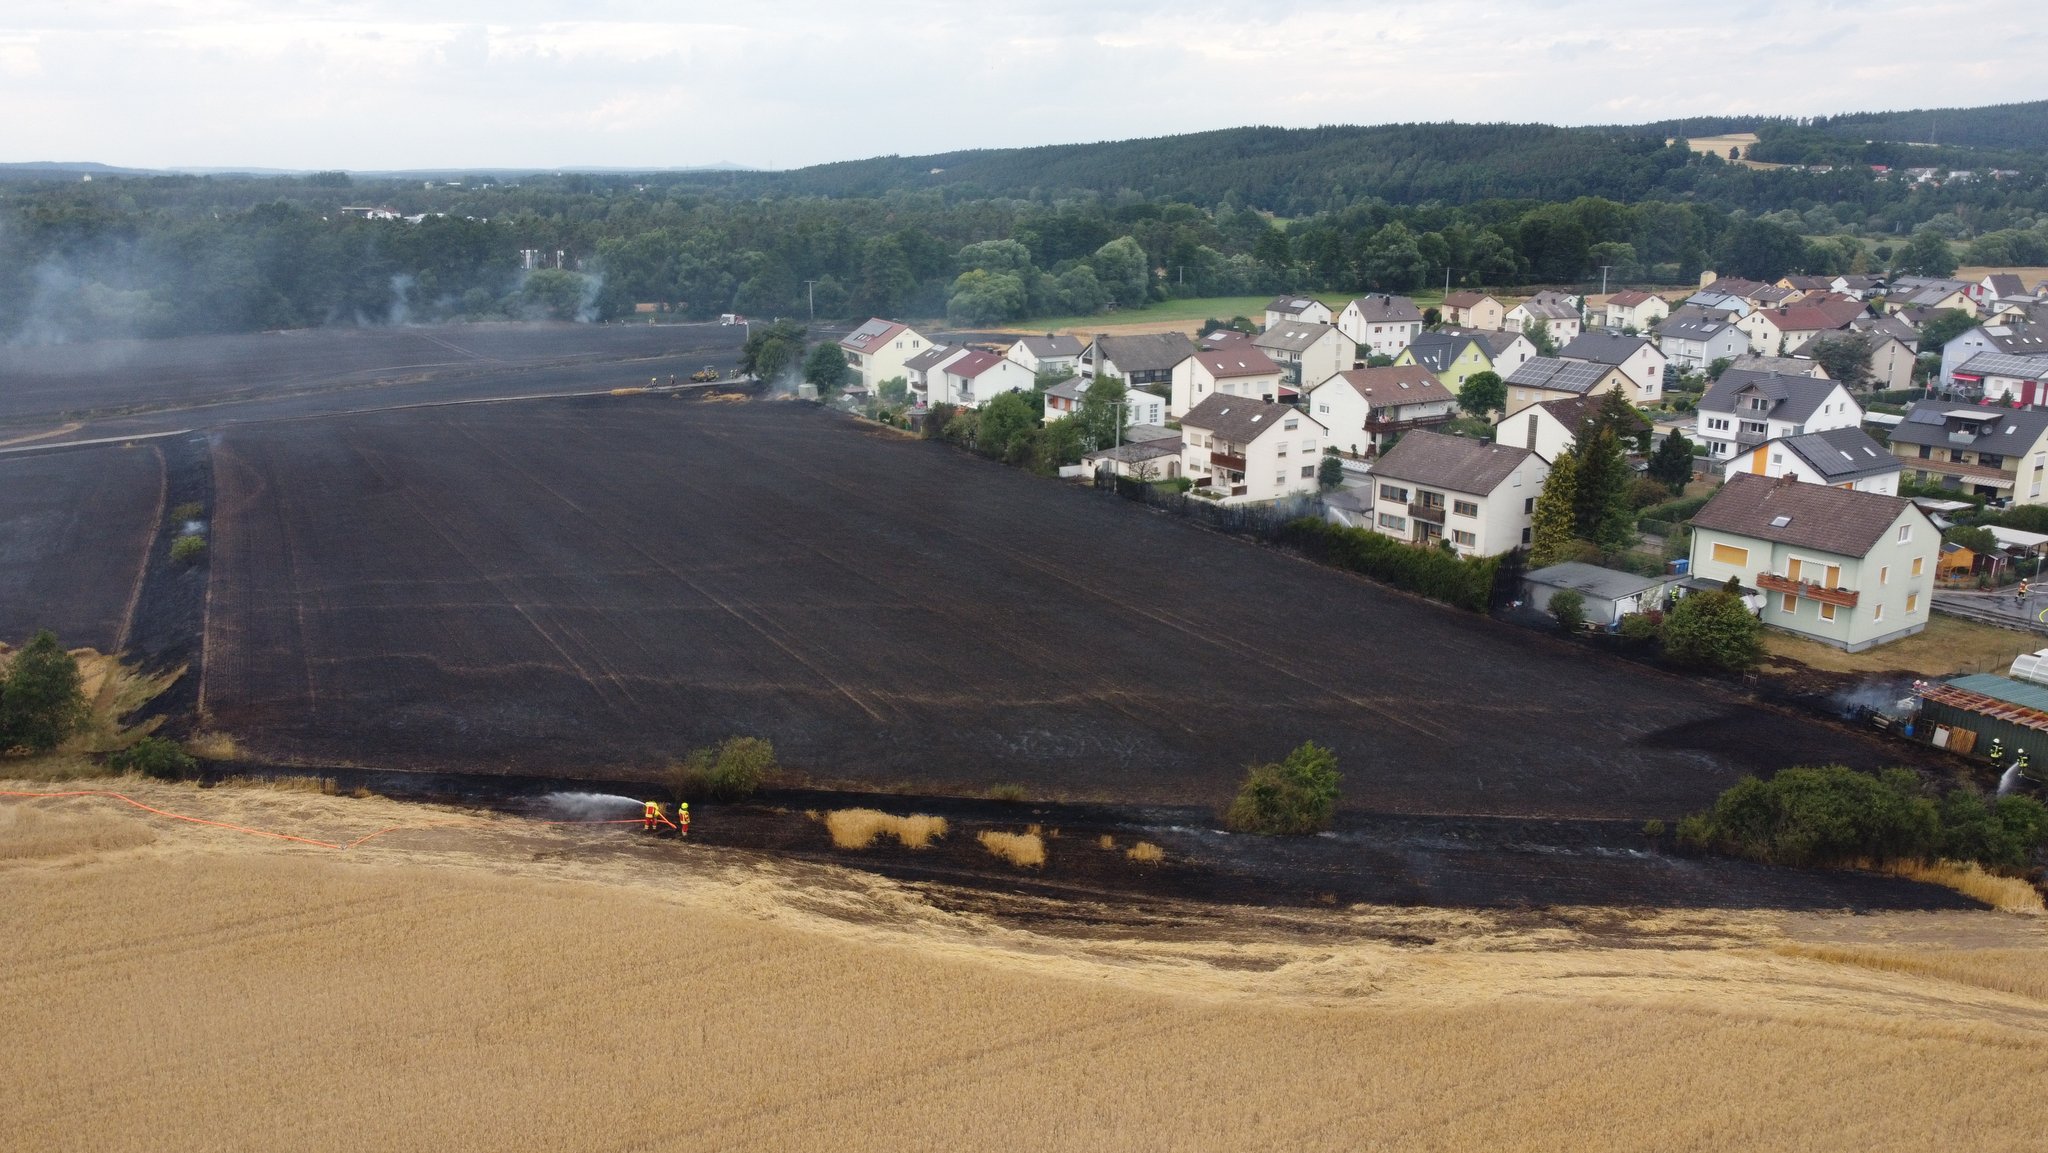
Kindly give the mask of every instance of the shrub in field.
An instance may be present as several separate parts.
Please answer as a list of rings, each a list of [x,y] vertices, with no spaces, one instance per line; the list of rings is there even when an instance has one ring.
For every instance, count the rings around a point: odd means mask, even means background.
[[[669,765],[665,774],[670,789],[679,800],[706,796],[724,802],[743,800],[757,791],[765,779],[776,767],[772,742],[752,737],[732,737],[713,748],[695,748],[684,758]]]
[[[200,519],[204,512],[204,506],[198,502],[185,502],[171,508],[170,517],[173,521],[186,522]]]
[[[1572,589],[1563,589],[1553,593],[1549,601],[1549,611],[1561,630],[1569,634],[1579,631],[1585,625],[1584,600],[1582,594]]]
[[[196,767],[196,761],[174,742],[152,736],[146,736],[127,748],[108,755],[107,763],[110,768],[121,773],[134,773],[162,779],[181,779],[191,774]]]
[[[977,839],[986,850],[1020,868],[1035,868],[1044,866],[1046,856],[1043,837],[1037,833],[1011,833],[985,830],[978,834]]]
[[[1943,845],[1942,811],[1923,791],[1918,778],[1908,770],[1893,768],[1872,776],[1840,765],[1786,768],[1767,781],[1747,777],[1719,796],[1711,810],[1685,818],[1677,829],[1681,843],[1778,864],[1805,866],[1935,859]]]
[[[988,788],[988,799],[1012,803],[1020,803],[1026,800],[1026,791],[1022,785],[1014,783],[1000,783]]]
[[[1618,634],[1627,641],[1646,642],[1656,639],[1659,631],[1661,614],[1645,613],[1631,613],[1622,616],[1618,624]]]
[[[944,818],[921,814],[897,816],[872,809],[858,808],[833,811],[822,818],[835,846],[844,849],[866,849],[880,836],[893,835],[905,848],[924,849],[933,840],[946,836],[948,825]]]
[[[1664,620],[1661,637],[1667,655],[1676,661],[1698,667],[1740,672],[1755,667],[1762,660],[1761,624],[1737,595],[1723,590],[1698,593],[1679,600]]]
[[[1970,789],[1953,789],[1940,805],[1941,831],[1940,852],[1943,857],[1958,861],[1969,861],[1995,867],[2021,868],[2029,864],[2036,848],[2048,839],[2048,809],[2032,797],[2010,796],[1995,798],[1990,804]]]
[[[1298,550],[1321,563],[1358,572],[1417,594],[1482,613],[1490,607],[1498,558],[1466,558],[1438,549],[1417,548],[1371,531],[1340,526],[1312,517],[1304,517],[1283,524],[1275,537],[1278,543]]]
[[[173,564],[193,564],[204,558],[207,551],[207,541],[203,537],[195,535],[181,535],[174,540],[170,549],[169,557]]]
[[[1141,863],[1157,863],[1163,860],[1165,853],[1159,846],[1150,842],[1140,841],[1125,852],[1127,858],[1133,861]]]
[[[1281,762],[1253,766],[1225,815],[1225,825],[1236,831],[1270,835],[1300,835],[1328,829],[1334,814],[1340,779],[1331,750],[1306,741]]]
[[[71,736],[87,718],[87,703],[82,691],[82,679],[76,659],[59,645],[54,635],[46,630],[39,632],[11,658],[0,681],[0,753],[19,748],[35,753],[49,752]]]

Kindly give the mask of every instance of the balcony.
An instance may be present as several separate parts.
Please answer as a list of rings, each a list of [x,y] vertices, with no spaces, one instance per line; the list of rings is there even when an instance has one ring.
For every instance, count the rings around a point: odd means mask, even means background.
[[[1233,455],[1221,452],[1212,451],[1210,455],[1210,462],[1214,466],[1242,474],[1246,471],[1247,465],[1246,458],[1241,455]]]
[[[1803,598],[1847,608],[1856,608],[1861,595],[1856,591],[1844,588],[1832,590],[1814,582],[1799,580],[1766,572],[1757,574],[1755,584],[1760,590],[1779,593],[1788,593]]]
[[[1453,419],[1450,414],[1435,416],[1427,416],[1403,419],[1391,418],[1384,419],[1374,418],[1366,420],[1363,427],[1367,433],[1377,436],[1381,436],[1408,431],[1413,429],[1433,427],[1448,423]]]
[[[1410,516],[1416,520],[1441,526],[1445,523],[1446,513],[1444,506],[1419,503],[1409,503],[1408,508]]]

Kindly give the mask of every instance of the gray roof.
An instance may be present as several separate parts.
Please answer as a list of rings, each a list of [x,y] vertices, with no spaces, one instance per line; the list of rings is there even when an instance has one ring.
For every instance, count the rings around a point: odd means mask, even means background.
[[[2014,355],[2027,355],[2048,354],[2048,331],[2041,330],[2031,325],[2014,324],[2008,325],[1982,326],[1978,331],[2003,353]]]
[[[967,350],[940,344],[934,344],[905,361],[905,368],[909,371],[925,371],[935,367],[947,357]]]
[[[1895,314],[1881,317],[1864,316],[1851,320],[1849,326],[1851,332],[1870,333],[1893,338],[1902,342],[1909,349],[1917,349],[1919,338],[1918,329]]]
[[[1570,360],[1578,360],[1613,366],[1621,365],[1650,343],[1646,338],[1596,330],[1582,333],[1557,353],[1559,357]]]
[[[1436,330],[1436,335],[1462,336],[1478,342],[1490,360],[1496,360],[1518,340],[1526,342],[1528,338],[1519,331],[1473,329],[1453,326],[1443,326]]]
[[[1884,475],[1901,471],[1904,463],[1860,428],[1846,428],[1787,437],[1771,443],[1781,444],[1813,467],[1820,481],[1832,484],[1845,483],[1866,477]]]
[[[1183,334],[1177,333],[1115,336],[1103,335],[1096,337],[1093,343],[1099,352],[1124,372],[1153,371],[1168,371],[1195,354],[1195,345]]]
[[[1062,380],[1046,389],[1046,395],[1078,400],[1084,396],[1086,388],[1093,383],[1091,380],[1077,376],[1072,376]]]
[[[1675,311],[1654,329],[1661,338],[1700,341],[1710,340],[1735,324],[1723,313],[1692,307],[1683,307]]]
[[[1263,349],[1298,353],[1312,346],[1326,336],[1338,330],[1332,325],[1294,320],[1283,320],[1252,339],[1254,346]]]
[[[1826,374],[1819,362],[1809,358],[1777,357],[1746,353],[1732,359],[1729,368],[1770,373],[1815,376],[1817,369],[1822,377]]]
[[[1434,373],[1441,374],[1476,340],[1470,336],[1448,334],[1440,332],[1425,332],[1413,338],[1408,349],[1417,363]]]
[[[1130,441],[1172,440],[1176,442],[1180,440],[1180,432],[1159,425],[1141,424],[1132,424],[1124,430],[1124,439]]]
[[[1373,476],[1474,495],[1488,495],[1519,467],[1535,455],[1530,450],[1418,429],[1406,433],[1395,446],[1381,455],[1373,468]]]
[[[1355,299],[1351,304],[1357,306],[1363,319],[1367,322],[1420,322],[1423,315],[1414,301],[1408,297],[1385,294],[1376,294]]]
[[[1576,308],[1569,305],[1548,300],[1532,299],[1523,302],[1518,306],[1533,318],[1539,318],[1547,320],[1564,319],[1578,319],[1581,315]]]
[[[1177,434],[1168,439],[1128,441],[1116,447],[1087,453],[1085,459],[1117,461],[1123,463],[1133,463],[1181,454],[1182,443]]]
[[[1927,445],[1986,450],[2015,455],[2031,449],[2048,430],[2048,409],[2008,409],[1924,399],[1914,403],[1888,437],[1893,444]]]
[[[1212,393],[1183,416],[1181,422],[1184,429],[1195,428],[1210,432],[1230,442],[1249,444],[1260,435],[1281,424],[1286,417],[1298,417],[1319,429],[1321,425],[1293,406],[1266,402],[1260,399]]]
[[[1666,578],[1652,578],[1578,562],[1563,562],[1527,572],[1523,575],[1527,583],[1562,589],[1568,588],[1597,599],[1615,601],[1655,589],[1672,582]]]
[[[1265,311],[1274,312],[1287,316],[1295,316],[1319,302],[1315,298],[1303,295],[1277,297],[1267,305]]]
[[[1039,359],[1077,357],[1083,349],[1083,343],[1079,338],[1069,335],[1049,335],[1043,336],[1027,336],[1017,342]]]
[[[1612,366],[1559,358],[1538,356],[1517,367],[1505,380],[1510,385],[1586,395],[1616,370]]]
[[[1771,419],[1802,423],[1812,416],[1839,386],[1837,382],[1798,375],[1729,368],[1698,402],[1697,410],[1719,413],[1732,413],[1736,411],[1737,396],[1753,388],[1774,403],[1761,415]]]
[[[2007,377],[2038,381],[2048,379],[2048,354],[2025,356],[2000,353],[1977,353],[1954,371],[1961,373]]]
[[[1799,482],[1791,479],[1739,474],[1727,481],[1693,518],[1693,527],[1808,548],[1844,557],[1865,557],[1902,513],[1913,507],[1905,498]]]

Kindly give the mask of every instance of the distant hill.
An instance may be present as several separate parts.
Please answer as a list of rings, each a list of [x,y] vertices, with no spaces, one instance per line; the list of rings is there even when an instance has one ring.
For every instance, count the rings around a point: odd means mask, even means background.
[[[2048,100],[1968,108],[1953,108],[1849,114],[1813,120],[1810,126],[1846,138],[1904,143],[1928,143],[1957,147],[2048,152]]]

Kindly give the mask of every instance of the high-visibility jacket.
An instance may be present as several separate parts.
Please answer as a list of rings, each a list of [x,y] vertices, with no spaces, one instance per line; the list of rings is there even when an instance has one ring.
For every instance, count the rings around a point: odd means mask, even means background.
[[[677,818],[678,831],[686,836],[690,825],[690,815],[687,805],[685,804],[679,807]]]
[[[644,804],[644,821],[650,824],[657,822],[662,819],[662,811],[659,802],[649,801]]]
[[[1994,738],[1989,747],[1987,754],[1988,758],[1994,763],[2000,763],[2004,758],[2004,750],[2000,739]]]

